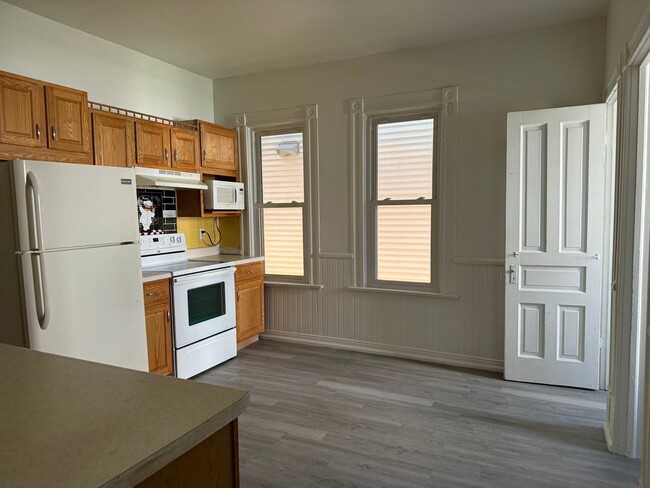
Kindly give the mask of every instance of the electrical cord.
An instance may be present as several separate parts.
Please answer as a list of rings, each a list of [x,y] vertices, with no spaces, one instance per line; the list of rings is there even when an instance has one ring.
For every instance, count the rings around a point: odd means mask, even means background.
[[[222,234],[218,225],[216,225],[216,219],[214,219],[213,224],[213,226],[215,230],[215,237],[218,233],[218,240],[215,244],[210,233],[204,230],[202,234],[207,235],[207,236],[211,246],[215,247],[215,246],[219,245],[222,240]],[[205,242],[202,237],[202,240],[205,244]]]

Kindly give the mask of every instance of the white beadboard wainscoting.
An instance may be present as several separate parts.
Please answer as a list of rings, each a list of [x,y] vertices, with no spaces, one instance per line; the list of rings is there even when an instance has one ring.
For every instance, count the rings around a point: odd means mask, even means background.
[[[354,261],[350,259],[320,258],[317,262],[323,289],[274,286],[267,286],[265,294],[265,317],[267,331],[262,338],[328,346],[460,366],[497,371],[503,371],[504,317],[504,270],[502,265],[495,263],[454,266],[456,288],[452,292],[461,298],[454,300],[432,297],[385,293],[368,293],[349,290],[354,284]]]

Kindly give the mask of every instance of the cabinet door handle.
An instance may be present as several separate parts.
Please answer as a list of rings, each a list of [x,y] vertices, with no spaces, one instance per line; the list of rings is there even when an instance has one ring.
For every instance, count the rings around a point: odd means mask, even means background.
[[[205,149],[203,152],[203,159],[206,160],[207,158],[207,152]]]
[[[147,293],[147,296],[158,296],[158,293],[156,292],[151,292]]]
[[[39,141],[41,138],[41,134],[40,125],[38,123],[35,125],[36,137]]]
[[[177,161],[178,161],[178,152],[175,148],[174,153],[174,160]]]
[[[170,312],[168,309],[167,314],[167,321],[170,322],[171,320]]]
[[[56,129],[53,125],[51,129],[52,139],[55,140],[56,140],[57,135],[56,130]]]
[[[165,161],[168,161],[169,156],[169,152],[168,149],[165,149],[164,152],[164,157]]]
[[[237,292],[237,301],[241,300],[240,299],[240,292]]]

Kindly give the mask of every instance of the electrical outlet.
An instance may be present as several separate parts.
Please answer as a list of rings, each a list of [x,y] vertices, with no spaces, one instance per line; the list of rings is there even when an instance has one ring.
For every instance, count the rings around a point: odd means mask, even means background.
[[[203,240],[204,235],[205,231],[204,227],[203,229],[202,227],[199,231],[199,236],[200,240]]]

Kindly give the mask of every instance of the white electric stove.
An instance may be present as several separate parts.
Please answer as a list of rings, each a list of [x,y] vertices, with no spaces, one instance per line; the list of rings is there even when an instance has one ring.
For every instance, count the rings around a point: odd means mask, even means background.
[[[140,236],[142,268],[147,271],[169,272],[172,276],[173,323],[175,358],[174,370],[178,378],[189,378],[236,356],[237,351],[236,336],[236,308],[234,278],[235,268],[228,263],[204,262],[189,261],[187,255],[187,245],[184,234],[173,234]]]

